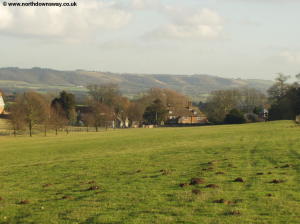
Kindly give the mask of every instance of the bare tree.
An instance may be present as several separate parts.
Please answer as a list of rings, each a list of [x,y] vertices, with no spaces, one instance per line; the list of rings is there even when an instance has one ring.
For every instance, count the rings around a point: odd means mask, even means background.
[[[291,77],[283,75],[285,74],[279,73],[277,78],[276,79],[274,84],[268,91],[269,97],[272,102],[280,100],[287,92],[290,86],[291,85],[287,84],[287,80]]]
[[[58,130],[64,128],[68,123],[69,122],[65,114],[63,109],[62,109],[60,105],[54,105],[56,106],[52,106],[50,110],[50,124],[52,128],[53,129],[55,130],[55,134],[58,135]]]
[[[29,134],[32,138],[32,131],[35,126],[39,124],[42,124],[45,119],[46,115],[47,101],[44,96],[38,93],[34,92],[27,92],[18,96],[16,99],[15,105],[12,109],[12,113],[21,114],[19,115],[23,118],[19,118],[24,121],[29,130]]]
[[[210,121],[216,123],[222,123],[229,112],[233,109],[237,109],[245,113],[252,113],[256,107],[263,107],[267,100],[265,95],[259,91],[255,89],[250,89],[247,88],[243,89],[235,89],[215,91],[211,93],[207,100],[207,104],[205,108],[205,112],[206,112]]]
[[[25,128],[25,118],[23,108],[21,107],[17,104],[13,104],[10,108],[10,114],[9,119],[11,126],[12,127],[14,136],[16,136],[18,131],[24,130]]]
[[[97,101],[92,100],[88,102],[91,110],[91,112],[85,115],[86,117],[86,122],[87,122],[95,127],[96,131],[97,133],[100,127],[106,126],[106,124],[108,121],[113,119],[113,114],[114,114],[112,110],[109,106]]]

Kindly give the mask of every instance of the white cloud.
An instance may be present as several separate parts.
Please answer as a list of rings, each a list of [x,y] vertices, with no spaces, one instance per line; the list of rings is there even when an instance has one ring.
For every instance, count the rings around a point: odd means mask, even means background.
[[[300,64],[300,52],[294,51],[285,50],[280,53],[280,57],[286,61],[284,62],[287,62],[293,64]]]
[[[131,13],[128,12],[117,7],[114,1],[109,2],[101,0],[86,0],[82,1],[77,1],[78,7],[0,7],[0,34],[7,34],[23,36],[48,37],[60,38],[74,40],[89,36],[98,29],[118,29],[128,24],[131,18]],[[67,0],[63,0],[61,1],[70,2]]]
[[[162,7],[161,1],[159,0],[131,0],[131,1],[130,5],[132,9],[139,10],[156,9],[158,9]]]
[[[215,39],[221,36],[223,29],[223,20],[220,15],[216,12],[210,9],[204,8],[193,13],[189,13],[188,11],[178,8],[170,7],[166,7],[166,12],[170,15],[172,22],[160,27],[147,35],[148,38],[157,38],[166,39],[170,38],[181,39]]]

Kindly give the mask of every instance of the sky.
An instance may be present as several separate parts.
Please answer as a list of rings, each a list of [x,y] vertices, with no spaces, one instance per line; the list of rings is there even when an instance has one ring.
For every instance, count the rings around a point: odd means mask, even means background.
[[[300,0],[76,0],[77,7],[14,7],[2,6],[4,1],[0,0],[0,67],[19,67],[24,68],[39,67],[66,70],[82,69],[95,71],[106,71],[122,73],[165,74],[208,74],[231,78],[256,79],[273,79],[278,72],[293,76],[300,73],[300,12]],[[29,2],[32,0],[5,0],[6,2]],[[57,0],[40,0],[40,2],[54,2]],[[57,2],[71,2],[68,0],[61,0]]]

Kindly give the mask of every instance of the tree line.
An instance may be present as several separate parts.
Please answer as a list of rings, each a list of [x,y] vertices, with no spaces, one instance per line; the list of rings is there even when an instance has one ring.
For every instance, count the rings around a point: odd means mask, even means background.
[[[55,131],[56,135],[62,130],[69,132],[68,126],[85,126],[89,131],[89,127],[94,127],[97,132],[101,127],[108,128],[118,124],[127,122],[129,126],[144,124],[150,124],[157,125],[167,120],[168,108],[171,104],[178,112],[187,105],[188,97],[169,89],[153,88],[139,97],[131,100],[121,94],[118,85],[114,84],[104,84],[102,85],[91,85],[87,86],[88,92],[84,105],[76,105],[76,96],[63,90],[58,96],[53,98],[49,95],[31,91],[17,95],[15,101],[10,105],[8,109],[10,113],[9,119],[14,135],[25,130],[29,130],[29,135],[32,136],[35,130],[43,131],[45,136],[49,130]]]
[[[255,89],[250,88],[222,90],[212,92],[205,103],[200,102],[199,106],[207,115],[210,122],[217,124],[236,124],[248,122],[283,120],[295,120],[296,116],[300,115],[300,74],[296,76],[297,81],[292,83],[288,83],[289,77],[280,73],[273,84],[265,94]]]
[[[153,88],[134,99],[129,99],[121,94],[118,85],[114,84],[108,84],[98,85],[95,84],[87,86],[88,93],[84,105],[77,105],[75,96],[71,93],[63,91],[56,97],[46,94],[37,93],[32,91],[17,95],[15,102],[9,106],[10,117],[10,122],[14,135],[21,131],[28,130],[31,137],[34,130],[38,129],[46,135],[49,130],[53,130],[57,135],[59,131],[63,130],[69,132],[68,126],[84,126],[88,132],[89,127],[94,127],[97,132],[101,128],[115,127],[118,122],[119,126],[125,125],[130,127],[135,126],[140,126],[141,124],[156,125],[163,124],[167,119],[170,108],[172,108],[172,112],[178,116],[183,115],[187,105],[190,101],[188,97],[171,89]],[[296,116],[300,114],[300,85],[298,81],[293,83],[288,83],[289,77],[279,74],[271,88],[265,94],[255,89],[249,88],[212,91],[206,101],[196,104],[206,115],[211,124],[238,124],[248,122],[254,122],[270,120],[295,119]],[[300,74],[296,77],[300,80]],[[267,116],[265,111],[268,111]]]

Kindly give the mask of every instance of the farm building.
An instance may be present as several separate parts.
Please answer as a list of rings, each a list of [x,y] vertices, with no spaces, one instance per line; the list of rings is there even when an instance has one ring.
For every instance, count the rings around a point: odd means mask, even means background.
[[[176,108],[169,105],[168,110],[168,118],[166,122],[166,124],[171,124],[186,125],[190,124],[194,125],[207,124],[208,122],[208,120],[205,114],[200,111],[197,107],[192,106],[192,102],[188,102],[187,106],[182,108]]]
[[[4,109],[5,105],[3,97],[1,91],[0,93],[0,114],[3,114],[4,113]]]

